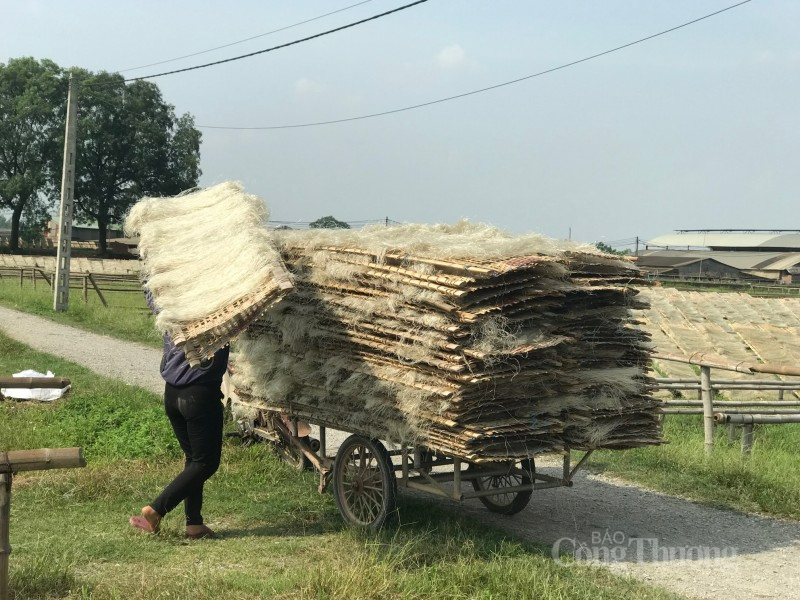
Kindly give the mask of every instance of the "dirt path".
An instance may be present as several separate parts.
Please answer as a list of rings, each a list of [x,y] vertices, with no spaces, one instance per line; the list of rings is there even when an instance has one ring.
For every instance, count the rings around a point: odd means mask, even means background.
[[[460,510],[534,542],[575,554],[580,559],[597,559],[612,569],[694,598],[734,600],[769,598],[800,599],[800,523],[773,519],[706,507],[687,500],[648,491],[609,477],[578,473],[573,487],[535,492],[528,509],[513,517],[501,517],[488,512],[475,500],[463,504],[445,503],[453,510]],[[37,317],[0,307],[0,328],[10,336],[36,349],[63,357],[105,375],[160,393],[164,385],[158,374],[160,352],[151,348],[85,332]],[[558,473],[557,464],[544,460],[540,462],[547,472]],[[332,446],[341,437],[332,436]]]

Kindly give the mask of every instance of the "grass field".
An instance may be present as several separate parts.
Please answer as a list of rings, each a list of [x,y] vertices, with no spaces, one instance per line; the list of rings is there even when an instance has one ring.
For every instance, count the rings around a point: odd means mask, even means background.
[[[104,292],[104,296],[109,304],[108,308],[104,307],[96,293],[91,288],[85,304],[80,290],[71,290],[68,311],[61,313],[53,312],[53,295],[49,287],[40,280],[36,286],[26,279],[20,287],[19,278],[0,278],[0,305],[38,315],[64,324],[76,326],[90,331],[144,344],[155,347],[161,347],[161,338],[153,327],[153,321],[142,292]]]
[[[727,427],[717,427],[715,434],[715,446],[712,456],[705,457],[702,417],[693,415],[669,415],[665,423],[664,436],[670,443],[660,447],[614,452],[597,453],[589,463],[589,468],[612,472],[630,480],[667,493],[684,496],[720,506],[800,520],[800,472],[797,468],[797,450],[800,445],[800,424],[756,425],[754,432],[754,445],[751,457],[742,456],[740,443],[728,444]]]
[[[0,450],[82,445],[88,462],[87,468],[23,473],[14,478],[11,523],[10,579],[13,600],[103,600],[312,598],[317,599],[566,599],[667,599],[675,596],[599,568],[557,566],[548,550],[509,538],[457,514],[400,494],[400,526],[371,536],[345,527],[329,494],[317,494],[315,475],[296,472],[277,460],[266,444],[243,448],[234,438],[226,438],[222,466],[207,486],[204,513],[220,538],[190,542],[183,539],[180,510],[166,517],[162,534],[154,537],[131,530],[126,518],[155,496],[181,466],[180,454],[163,414],[160,399],[151,393],[94,375],[82,367],[34,351],[0,334],[0,373],[11,373],[30,365],[48,364],[73,381],[74,391],[65,399],[50,405],[0,401]]]

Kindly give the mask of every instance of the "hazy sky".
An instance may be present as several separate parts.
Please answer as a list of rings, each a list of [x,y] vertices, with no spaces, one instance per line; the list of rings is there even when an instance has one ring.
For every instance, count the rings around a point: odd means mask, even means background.
[[[756,0],[742,6],[653,40],[559,71],[472,96],[393,115],[333,125],[265,131],[203,129],[201,185],[236,179],[269,203],[273,220],[308,221],[330,214],[342,220],[390,219],[413,222],[453,222],[464,217],[519,233],[532,231],[587,242],[647,239],[682,228],[799,228],[800,151],[800,1]],[[734,4],[737,0],[431,0],[419,6],[316,40],[223,65],[154,79],[177,112],[194,114],[198,126],[275,126],[339,119],[405,107],[520,78],[625,44]],[[0,0],[0,63],[21,55],[52,59],[61,66],[114,71],[133,77],[219,60],[292,41],[401,6],[411,0],[374,0],[310,23],[180,61],[130,71],[126,69],[197,52],[255,36],[355,4],[357,0],[203,1]]]

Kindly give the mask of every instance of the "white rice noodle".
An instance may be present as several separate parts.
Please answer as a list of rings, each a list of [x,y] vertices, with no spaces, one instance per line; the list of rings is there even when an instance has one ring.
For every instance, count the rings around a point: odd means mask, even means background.
[[[250,293],[272,279],[274,266],[282,264],[266,225],[269,213],[264,202],[255,196],[244,193],[241,184],[228,182],[172,198],[144,198],[132,208],[125,222],[126,234],[140,236],[139,251],[143,262],[142,276],[153,295],[158,312],[155,325],[160,331],[177,332],[182,326],[206,317]]]

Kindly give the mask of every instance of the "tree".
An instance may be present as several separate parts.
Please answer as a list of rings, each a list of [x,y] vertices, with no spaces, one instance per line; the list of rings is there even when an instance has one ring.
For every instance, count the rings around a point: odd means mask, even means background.
[[[65,99],[67,86],[61,69],[52,61],[29,58],[9,59],[7,64],[0,63],[0,208],[11,210],[11,250],[18,250],[23,212],[35,220],[49,209],[57,195],[56,181],[60,182],[60,148],[63,144],[63,134],[66,105]]]
[[[617,250],[602,241],[595,242],[595,247],[602,252],[617,255],[624,256],[632,254],[629,249],[623,250]]]
[[[35,202],[27,204],[23,212],[19,228],[19,239],[30,244],[41,241],[47,228],[47,224],[51,218],[49,209],[45,204]]]
[[[348,223],[338,220],[332,216],[327,216],[319,218],[315,221],[310,223],[309,227],[314,229],[318,228],[337,229],[337,228],[344,229],[348,229],[351,227]]]
[[[157,86],[151,82],[137,81],[127,85],[120,74],[102,73],[93,75],[83,71],[79,110],[75,198],[75,215],[85,221],[98,223],[100,251],[105,254],[107,247],[107,232],[110,225],[120,224],[131,206],[141,197],[173,195],[197,185],[201,171],[199,166],[201,133],[194,127],[193,117],[188,113],[176,118],[174,107],[164,102]]]

